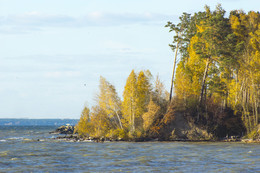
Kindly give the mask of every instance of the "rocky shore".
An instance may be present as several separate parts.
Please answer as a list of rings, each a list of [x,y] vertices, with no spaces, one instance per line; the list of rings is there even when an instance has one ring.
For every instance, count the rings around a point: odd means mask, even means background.
[[[260,138],[254,139],[244,139],[238,136],[226,136],[225,138],[221,139],[196,139],[178,138],[174,138],[166,140],[165,139],[153,138],[147,138],[145,137],[141,138],[137,138],[125,140],[120,138],[116,139],[109,138],[103,137],[98,138],[90,137],[82,137],[75,133],[75,129],[73,125],[68,124],[59,127],[54,131],[50,132],[50,134],[62,134],[62,136],[59,136],[54,139],[56,139],[68,141],[73,142],[114,142],[118,141],[133,142],[149,142],[158,141],[187,142],[235,142],[254,143],[260,143]]]

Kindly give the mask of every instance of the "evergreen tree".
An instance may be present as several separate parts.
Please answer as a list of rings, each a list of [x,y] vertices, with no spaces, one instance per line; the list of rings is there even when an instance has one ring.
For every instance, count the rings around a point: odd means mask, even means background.
[[[198,54],[201,58],[205,59],[205,67],[201,83],[200,100],[200,104],[202,104],[206,90],[206,81],[208,76],[208,72],[210,68],[211,64],[215,64],[222,60],[223,60],[228,57],[228,52],[224,51],[226,50],[226,39],[231,32],[228,19],[224,18],[225,12],[220,5],[218,5],[215,11],[211,12],[208,6],[205,7],[205,12],[206,16],[205,20],[201,21],[200,25],[198,25],[198,31],[197,35],[198,37],[198,41],[194,46],[196,50],[196,54]]]
[[[231,11],[229,18],[225,18],[225,12],[219,4],[213,12],[206,5],[205,11],[196,13],[190,16],[188,24],[184,25],[186,30],[184,31],[191,31],[190,34],[183,34],[182,40],[187,40],[186,53],[181,55],[176,72],[175,81],[174,85],[176,98],[182,101],[186,107],[196,104],[194,100],[198,100],[200,104],[197,104],[197,109],[202,115],[207,109],[207,101],[211,100],[221,108],[222,112],[229,107],[233,109],[235,114],[242,114],[242,118],[244,122],[248,132],[252,131],[259,123],[259,71],[260,67],[259,62],[259,25],[260,21],[259,12],[250,12],[246,14],[242,11]],[[168,23],[172,30],[178,30],[177,26]],[[176,44],[177,36],[175,36],[174,44]]]

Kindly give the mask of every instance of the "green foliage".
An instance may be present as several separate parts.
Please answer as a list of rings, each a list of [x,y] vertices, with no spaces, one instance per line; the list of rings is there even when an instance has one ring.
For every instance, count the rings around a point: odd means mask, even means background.
[[[260,73],[260,48],[259,44],[260,38],[260,13],[251,11],[247,15],[242,11],[232,11],[228,19],[225,15],[225,11],[219,4],[213,12],[209,7],[205,5],[205,11],[196,13],[192,15],[183,15],[183,19],[189,20],[180,20],[180,23],[176,25],[170,22],[165,26],[170,27],[170,32],[175,31],[173,42],[175,45],[178,39],[186,41],[186,53],[182,53],[176,72],[175,87],[175,96],[182,108],[180,109],[189,109],[194,110],[192,114],[195,118],[198,115],[197,121],[205,121],[204,117],[207,117],[209,111],[207,107],[208,102],[212,102],[220,109],[219,116],[224,115],[225,110],[230,108],[235,112],[233,116],[240,115],[249,134],[259,123]],[[181,38],[179,36],[179,31],[185,31]],[[212,121],[206,118],[206,125]],[[176,48],[173,44],[172,48]]]
[[[183,13],[178,24],[168,22],[166,26],[170,32],[174,33],[172,44],[170,46],[175,53],[175,61],[179,57],[177,68],[173,70],[172,85],[174,84],[175,99],[171,102],[175,110],[182,112],[194,122],[206,127],[211,132],[219,135],[223,135],[227,132],[231,134],[240,134],[246,129],[248,134],[255,136],[254,130],[259,123],[260,79],[260,13],[252,11],[247,14],[242,11],[232,11],[227,19],[224,9],[219,4],[213,11],[206,5],[204,11],[191,14]],[[169,102],[168,98],[170,94],[166,91],[158,76],[152,85],[153,78],[149,70],[136,73],[132,70],[126,81],[123,93],[123,101],[119,97],[114,86],[103,77],[100,77],[99,93],[97,99],[97,105],[93,106],[91,112],[88,108],[84,108],[79,122],[76,127],[76,131],[82,136],[102,137],[126,139],[140,138],[152,134],[159,134],[160,129],[164,128],[165,122],[171,122],[173,118],[169,112]]]

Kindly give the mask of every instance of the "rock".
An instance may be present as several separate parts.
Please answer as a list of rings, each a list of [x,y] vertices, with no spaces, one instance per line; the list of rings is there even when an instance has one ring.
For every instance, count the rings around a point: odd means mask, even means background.
[[[74,126],[70,125],[71,124],[66,124],[66,126],[64,126],[64,125],[59,127],[53,132],[50,133],[64,134],[73,134],[74,132]]]

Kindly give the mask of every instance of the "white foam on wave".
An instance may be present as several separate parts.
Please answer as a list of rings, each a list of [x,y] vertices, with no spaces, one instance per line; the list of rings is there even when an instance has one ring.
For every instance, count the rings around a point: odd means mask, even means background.
[[[10,137],[12,138],[8,138],[8,140],[23,140],[25,138],[23,137]]]
[[[6,142],[6,140],[2,139],[0,139],[0,142]]]
[[[19,159],[17,158],[11,158],[10,160],[14,161]]]

